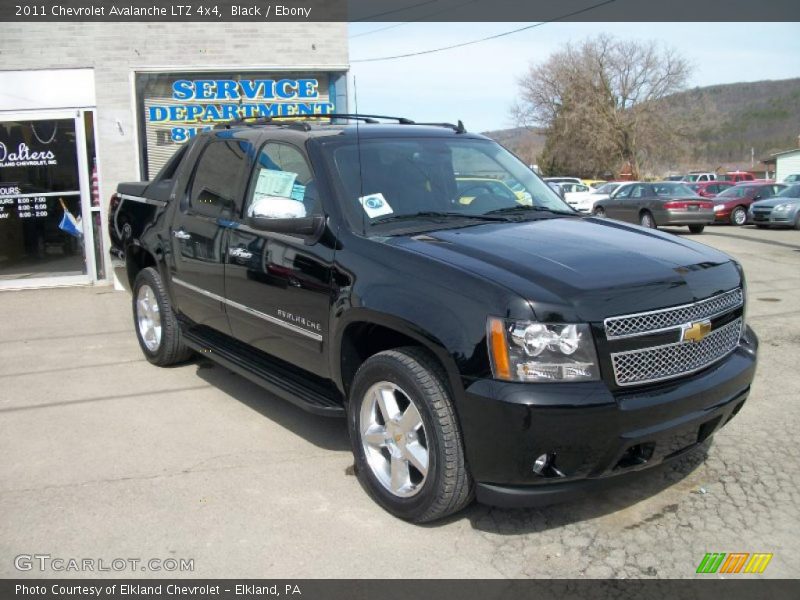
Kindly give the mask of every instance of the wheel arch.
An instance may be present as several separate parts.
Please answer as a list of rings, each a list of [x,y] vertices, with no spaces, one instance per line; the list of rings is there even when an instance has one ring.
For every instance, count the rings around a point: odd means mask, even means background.
[[[406,346],[414,346],[426,349],[444,368],[452,391],[457,394],[462,388],[461,378],[456,364],[451,354],[439,339],[418,327],[406,319],[365,309],[358,309],[348,315],[347,319],[340,322],[331,345],[331,372],[335,383],[346,398],[355,373],[360,365],[371,356],[385,350]]]

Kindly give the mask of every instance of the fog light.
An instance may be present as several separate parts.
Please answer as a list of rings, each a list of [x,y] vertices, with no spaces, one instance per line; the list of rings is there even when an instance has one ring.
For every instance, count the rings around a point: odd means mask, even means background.
[[[542,475],[547,468],[549,464],[550,460],[550,454],[543,454],[536,459],[533,465],[533,471],[538,475]]]

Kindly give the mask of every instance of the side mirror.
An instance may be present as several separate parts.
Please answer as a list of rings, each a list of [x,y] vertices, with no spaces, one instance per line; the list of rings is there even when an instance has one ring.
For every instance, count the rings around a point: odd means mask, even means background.
[[[246,218],[246,224],[254,229],[262,231],[298,236],[306,238],[306,243],[311,244],[315,243],[322,233],[325,226],[325,218],[322,214],[313,216],[298,218],[271,218],[255,216]]]

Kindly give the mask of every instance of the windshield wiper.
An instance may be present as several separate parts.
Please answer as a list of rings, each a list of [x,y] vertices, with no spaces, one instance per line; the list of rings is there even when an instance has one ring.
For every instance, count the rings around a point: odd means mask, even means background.
[[[437,211],[422,211],[415,213],[399,214],[385,215],[376,219],[371,222],[372,225],[403,220],[412,220],[418,218],[426,218],[430,217],[439,218],[450,218],[473,219],[488,221],[508,221],[508,219],[499,215],[481,214],[474,214],[457,212]]]
[[[488,211],[485,215],[514,214],[529,212],[547,212],[555,214],[570,215],[575,215],[580,213],[563,211],[552,209],[541,206],[517,205]]]

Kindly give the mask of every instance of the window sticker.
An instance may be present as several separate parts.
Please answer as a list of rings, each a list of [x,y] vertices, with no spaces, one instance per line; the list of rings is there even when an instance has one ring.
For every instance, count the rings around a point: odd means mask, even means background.
[[[375,218],[383,215],[392,214],[393,210],[384,197],[382,193],[375,193],[359,197],[358,199],[365,213],[371,218]]]
[[[299,184],[295,183],[292,187],[292,189],[290,197],[295,200],[303,202],[305,194],[306,186]]]
[[[291,197],[294,184],[297,174],[285,171],[279,171],[266,169],[262,169],[259,173],[255,192],[260,195],[277,196],[287,198]]]

